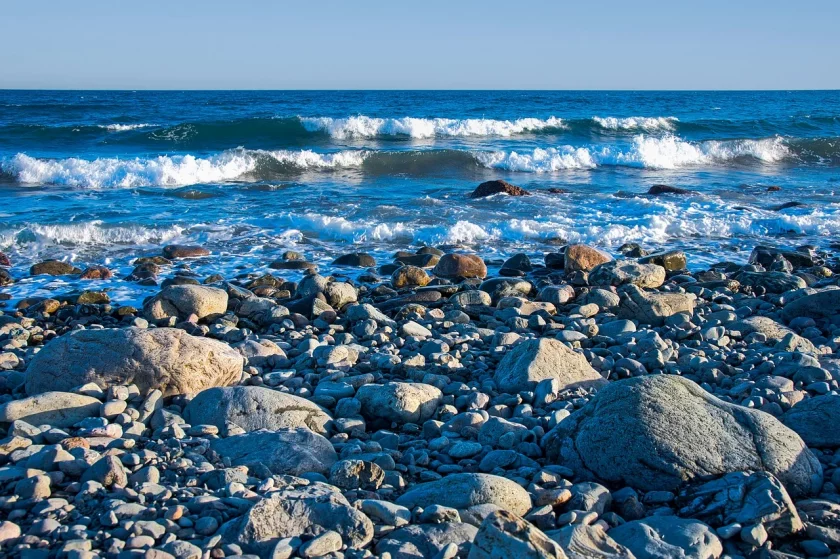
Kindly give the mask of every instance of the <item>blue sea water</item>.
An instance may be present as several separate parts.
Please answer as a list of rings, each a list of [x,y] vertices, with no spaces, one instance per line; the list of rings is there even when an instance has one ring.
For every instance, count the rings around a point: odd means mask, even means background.
[[[159,246],[171,243],[201,244],[213,250],[213,257],[194,265],[198,273],[219,272],[227,276],[264,269],[286,249],[298,250],[315,262],[328,262],[344,251],[368,251],[386,261],[394,251],[427,244],[458,246],[492,258],[522,251],[538,257],[565,242],[585,241],[612,251],[624,242],[637,242],[648,248],[685,248],[695,268],[723,260],[743,261],[756,243],[790,246],[832,243],[840,230],[840,91],[788,92],[476,92],[330,91],[310,92],[0,91],[0,249],[12,258],[15,284],[5,289],[16,298],[72,288],[70,278],[28,278],[29,264],[52,257],[84,265],[107,264],[125,276],[135,256],[159,253]],[[499,177],[534,192],[530,197],[471,200],[468,195],[480,182]],[[698,191],[696,196],[646,196],[649,186],[662,183]],[[115,279],[108,286],[127,299],[142,298],[144,288]]]

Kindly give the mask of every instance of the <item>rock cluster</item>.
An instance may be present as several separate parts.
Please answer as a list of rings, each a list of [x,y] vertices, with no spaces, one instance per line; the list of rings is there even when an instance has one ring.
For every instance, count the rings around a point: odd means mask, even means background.
[[[173,269],[171,260],[209,256],[203,247],[168,246],[163,257],[138,258],[130,280],[161,287],[139,309],[88,292],[22,301],[0,316],[0,551],[4,557],[196,559],[203,558],[531,558],[608,559],[837,557],[840,552],[840,366],[840,292],[837,256],[812,250],[757,247],[746,266],[725,262],[700,270],[682,250],[649,254],[640,246],[624,246],[617,257],[579,243],[545,255],[519,254],[498,261],[430,247],[399,253],[381,266],[366,252],[338,256],[333,276],[323,275],[300,254],[288,252],[268,267],[304,274],[297,283],[263,272],[228,280],[214,274],[204,284],[180,274],[160,280]],[[72,265],[53,260],[33,267],[32,274],[83,274]],[[89,267],[84,282],[108,279],[107,268]],[[654,194],[680,194],[661,187]]]

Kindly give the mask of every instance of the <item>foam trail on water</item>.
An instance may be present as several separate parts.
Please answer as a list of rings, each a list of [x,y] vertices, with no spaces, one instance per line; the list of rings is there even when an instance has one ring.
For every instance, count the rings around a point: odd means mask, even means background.
[[[401,118],[377,118],[365,116],[354,116],[345,118],[318,117],[312,118],[301,118],[301,122],[308,131],[322,131],[337,139],[360,138],[373,138],[381,136],[406,136],[414,138],[491,136],[505,137],[548,129],[562,129],[567,128],[561,119],[552,116],[547,119],[523,118],[512,120],[476,119],[420,118],[407,117]]]
[[[626,117],[622,118],[612,117],[599,117],[595,116],[592,120],[602,128],[610,130],[643,130],[648,132],[661,131],[671,131],[675,129],[675,125],[680,121],[675,117]]]

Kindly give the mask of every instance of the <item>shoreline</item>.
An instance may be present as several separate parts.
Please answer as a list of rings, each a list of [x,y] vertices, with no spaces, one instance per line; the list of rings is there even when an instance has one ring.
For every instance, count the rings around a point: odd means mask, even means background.
[[[0,420],[5,436],[0,442],[0,549],[11,556],[60,549],[74,557],[386,557],[587,557],[628,558],[657,545],[663,558],[679,552],[705,557],[746,557],[764,551],[823,557],[840,551],[837,523],[840,475],[834,455],[840,440],[829,427],[839,417],[840,343],[840,255],[837,251],[754,249],[747,264],[698,269],[683,251],[648,254],[640,245],[623,246],[616,259],[588,245],[572,244],[533,260],[522,253],[490,267],[481,256],[427,248],[395,254],[394,262],[377,262],[367,253],[350,253],[316,267],[291,250],[271,265],[272,275],[197,278],[188,265],[210,255],[202,246],[171,246],[134,262],[132,281],[146,282],[153,297],[134,307],[106,300],[95,286],[112,273],[105,267],[72,270],[70,263],[42,263],[36,271],[87,275],[90,287],[79,300],[46,299],[0,313]]]

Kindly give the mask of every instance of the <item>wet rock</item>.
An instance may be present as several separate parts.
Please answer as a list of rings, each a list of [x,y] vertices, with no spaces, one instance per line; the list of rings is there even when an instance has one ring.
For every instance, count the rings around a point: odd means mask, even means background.
[[[641,257],[638,261],[643,264],[655,264],[663,267],[666,271],[673,272],[685,270],[687,265],[687,258],[685,253],[680,250],[670,250],[656,253]]]
[[[81,330],[68,333],[51,341],[33,357],[27,370],[26,391],[32,395],[55,390],[66,391],[92,381],[104,389],[113,384],[136,384],[143,393],[159,388],[166,395],[196,393],[209,387],[230,385],[241,377],[243,362],[241,355],[226,344],[210,339],[194,337],[179,329],[161,328],[155,329],[126,328],[120,329]]]
[[[98,280],[105,280],[110,279],[114,276],[111,270],[104,266],[91,266],[84,270],[81,275],[79,279]]]
[[[608,382],[591,367],[582,354],[575,352],[559,341],[548,338],[540,338],[519,343],[507,353],[497,367],[494,379],[498,387],[505,392],[514,393],[523,390],[533,390],[540,381],[547,379],[557,379],[559,383],[558,390],[563,390],[580,387],[594,388],[602,386]]]
[[[82,270],[68,263],[55,260],[48,260],[33,265],[30,269],[30,275],[34,276],[41,275],[61,276],[62,275],[78,275],[82,273]]]
[[[481,183],[470,195],[471,198],[480,198],[502,193],[511,196],[523,196],[531,194],[520,187],[511,184],[503,180],[492,180]]]
[[[163,248],[163,254],[164,258],[171,260],[185,258],[195,258],[210,255],[210,251],[200,246],[186,245],[168,245]]]
[[[588,272],[600,264],[611,261],[612,258],[599,250],[584,244],[572,244],[567,247],[564,256],[564,269],[567,274],[579,271]]]
[[[487,269],[485,263],[478,255],[450,253],[442,256],[432,271],[434,275],[447,278],[476,278],[483,279],[487,274]]]
[[[678,195],[688,195],[695,194],[695,192],[690,190],[685,189],[668,185],[661,184],[657,184],[650,187],[647,194],[657,196],[665,194]]]
[[[267,388],[255,386],[236,386],[224,388],[219,387],[203,390],[188,404],[184,411],[185,419],[192,424],[215,425],[222,436],[227,436],[227,425],[234,425],[248,432],[264,429],[272,431],[279,429],[304,427],[321,434],[327,433],[332,420],[328,413],[321,407],[303,398]]]
[[[431,279],[423,269],[415,266],[402,266],[393,272],[391,279],[391,283],[395,289],[399,289],[407,287],[422,287],[428,284]]]
[[[793,496],[806,495],[818,490],[822,482],[822,467],[799,436],[769,414],[721,401],[687,379],[675,376],[655,375],[628,379],[610,383],[582,408],[560,423],[545,436],[543,443],[547,456],[573,469],[578,477],[609,484],[622,483],[644,490],[672,490],[691,480],[745,470],[767,471],[779,478]]]
[[[304,428],[278,429],[274,431],[256,431],[212,441],[211,448],[220,455],[229,459],[231,464],[239,466],[265,466],[273,473],[283,475],[298,475],[314,472],[326,475],[337,459],[336,451],[325,437]]]
[[[366,253],[351,253],[340,256],[333,261],[331,265],[364,268],[376,267],[376,260],[370,255]]]
[[[749,264],[758,264],[768,269],[779,257],[783,258],[792,264],[794,268],[811,267],[815,265],[814,260],[810,253],[786,250],[760,245],[754,248],[748,260]]]

